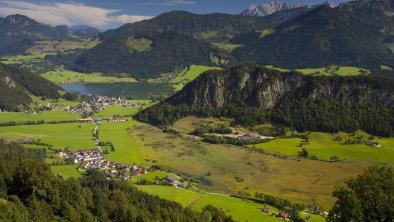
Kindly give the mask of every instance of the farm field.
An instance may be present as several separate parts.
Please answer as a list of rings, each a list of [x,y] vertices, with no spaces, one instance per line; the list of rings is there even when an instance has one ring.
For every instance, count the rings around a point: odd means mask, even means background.
[[[111,152],[107,156],[109,160],[119,163],[126,164],[138,164],[144,166],[148,166],[150,165],[147,160],[152,150],[150,147],[145,147],[143,143],[136,141],[135,136],[129,134],[134,130],[136,126],[140,125],[140,123],[131,119],[126,122],[109,122],[105,121],[101,122],[99,129],[99,137],[100,141],[111,141],[115,148],[115,152]]]
[[[51,169],[55,174],[57,174],[61,176],[65,179],[72,177],[76,177],[74,178],[80,177],[82,176],[82,172],[81,174],[77,169],[78,169],[78,165],[53,165],[52,164]]]
[[[362,73],[370,74],[370,71],[365,69],[354,67],[340,66],[339,65],[338,70],[332,71],[327,72],[327,69],[325,68],[321,68],[303,69],[299,69],[295,70],[298,71],[308,75],[310,74],[323,75],[331,75],[331,73],[334,73],[341,76],[350,76],[364,74]]]
[[[173,81],[173,86],[176,90],[180,90],[189,82],[193,80],[199,76],[201,74],[209,70],[219,70],[222,68],[205,66],[196,65],[192,65],[189,70],[178,75]]]
[[[53,146],[56,148],[65,148],[67,147],[71,150],[90,149],[94,149],[95,147],[92,134],[94,128],[94,124],[90,123],[68,123],[64,124],[53,124],[31,125],[25,125],[4,127],[0,127],[0,138],[2,138],[9,141],[13,141],[19,139],[25,139],[32,138],[48,144]]]
[[[75,114],[69,113],[63,110],[54,110],[52,111],[45,111],[40,113],[34,114],[29,114],[21,112],[1,112],[0,115],[0,123],[8,122],[12,121],[19,122],[36,121],[43,120],[47,122],[50,121],[72,120],[75,120],[80,118],[79,114]]]
[[[49,55],[54,55],[54,53],[40,53],[38,54],[29,55],[25,55],[7,56],[1,57],[1,62],[5,64],[19,64],[32,63],[39,62],[43,61],[46,56]]]
[[[173,172],[182,175],[192,175],[202,182],[198,185],[204,189],[215,192],[236,193],[243,191],[252,195],[257,191],[280,196],[295,201],[310,203],[313,199],[327,209],[333,202],[331,195],[331,190],[347,178],[356,175],[369,165],[367,162],[331,163],[311,160],[301,160],[281,158],[230,145],[223,145],[207,144],[200,141],[162,133],[160,129],[147,125],[141,124],[129,132],[137,144],[143,145],[142,154],[148,147],[152,147],[145,159],[155,160],[155,165],[159,165],[163,170]],[[236,176],[241,177],[243,181],[238,183],[235,179]]]
[[[382,147],[373,147],[362,144],[350,144],[342,145],[340,141],[333,141],[338,135],[342,138],[349,138],[348,134],[341,132],[341,133],[333,135],[326,133],[313,132],[309,134],[309,144],[303,145],[309,153],[309,156],[315,156],[319,159],[328,160],[332,157],[336,156],[340,159],[353,160],[359,160],[375,162],[390,163],[394,163],[394,138],[375,138],[373,141],[380,143]],[[252,147],[266,151],[291,156],[298,156],[298,152],[302,149],[298,146],[303,140],[296,138],[290,139],[278,139],[265,143],[254,145],[248,145]],[[355,136],[356,137],[364,134],[364,138],[368,138],[370,136],[363,132],[357,132]]]
[[[235,44],[227,42],[222,42],[220,43],[215,43],[211,44],[214,45],[214,46],[227,52],[230,53],[235,49],[244,46],[240,44]]]
[[[251,201],[247,201],[232,197],[225,196],[212,194],[199,193],[183,189],[177,188],[173,186],[140,185],[142,186],[137,186],[139,189],[150,194],[158,196],[165,199],[178,202],[185,206],[188,206],[197,211],[202,211],[203,208],[209,204],[222,209],[226,214],[230,215],[237,221],[265,221],[269,222],[274,221],[281,221],[274,217],[273,217],[268,214],[261,211],[266,205],[256,203]],[[268,207],[272,210],[276,210],[274,207]]]
[[[104,76],[100,73],[90,73],[88,74],[71,71],[60,68],[61,69],[59,69],[55,71],[50,71],[46,73],[41,75],[43,77],[55,83],[61,84],[65,84],[82,83],[80,82],[89,83],[103,83],[124,82],[134,82],[136,81],[132,78],[128,77],[121,78]]]
[[[132,100],[128,101],[131,102],[141,104],[145,104],[146,106],[133,107],[115,106],[109,106],[102,110],[101,112],[97,113],[94,114],[94,117],[111,117],[116,115],[123,116],[131,116],[135,114],[142,109],[143,109],[148,106],[150,106],[154,104],[155,103],[150,100]]]
[[[351,76],[363,74],[370,74],[371,72],[372,71],[361,68],[356,67],[340,66],[333,66],[335,67],[312,68],[296,69],[295,71],[301,72],[302,73],[306,75],[332,75],[332,73],[334,73],[340,76]],[[269,65],[265,67],[281,71],[290,71],[290,70],[272,66],[270,65]]]

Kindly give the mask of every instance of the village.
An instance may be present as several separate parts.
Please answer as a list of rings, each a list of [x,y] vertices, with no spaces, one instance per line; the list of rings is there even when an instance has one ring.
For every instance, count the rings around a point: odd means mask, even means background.
[[[90,170],[98,170],[104,173],[109,181],[111,179],[115,179],[128,180],[132,176],[139,176],[148,173],[148,170],[142,167],[135,165],[120,164],[113,162],[107,160],[103,154],[100,149],[90,149],[92,150],[66,151],[61,151],[57,153],[60,158],[66,162],[76,164],[80,164],[79,169],[80,172],[86,172]],[[164,177],[164,181],[174,186],[183,188],[187,186],[187,182],[182,182],[174,176],[168,175]]]
[[[87,116],[94,112],[98,112],[102,111],[106,107],[115,105],[127,107],[141,107],[146,105],[147,104],[130,102],[127,100],[123,99],[119,97],[117,98],[113,97],[101,96],[90,96],[81,103],[74,107],[66,107],[66,111],[72,113],[76,114],[80,114],[83,116]]]

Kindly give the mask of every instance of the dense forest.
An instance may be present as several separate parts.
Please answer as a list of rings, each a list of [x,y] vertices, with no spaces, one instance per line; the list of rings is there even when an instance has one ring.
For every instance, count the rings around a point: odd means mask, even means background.
[[[337,8],[333,8],[329,5],[323,5],[292,20],[283,23],[264,35],[254,32],[237,36],[230,41],[237,44],[243,44],[244,46],[234,50],[233,55],[240,61],[254,61],[263,65],[273,65],[279,67],[292,69],[310,67],[325,67],[332,64],[371,68],[376,72],[380,72],[380,66],[383,65],[394,67],[394,53],[390,47],[393,43],[394,20],[389,13],[393,10],[393,6],[387,5],[389,1],[385,0],[371,1],[356,2],[357,6],[348,6],[353,3],[346,3]]]
[[[394,119],[394,80],[382,77],[366,76],[343,77],[337,76],[305,76],[296,72],[282,72],[262,67],[252,63],[245,63],[224,71],[210,71],[202,75],[194,81],[186,85],[184,89],[168,99],[137,114],[136,118],[142,121],[161,126],[168,125],[183,117],[190,115],[215,116],[231,117],[235,118],[235,123],[250,126],[270,122],[279,123],[300,131],[312,131],[335,132],[341,131],[352,132],[361,129],[375,135],[388,137],[393,135]]]
[[[170,222],[203,221],[215,221],[232,222],[231,217],[226,216],[223,211],[211,206],[206,206],[201,214],[184,207],[177,203],[164,200],[139,191],[128,183],[123,181],[107,180],[103,174],[93,171],[80,179],[70,178],[66,180],[53,174],[50,169],[43,161],[45,150],[33,150],[25,149],[14,143],[7,143],[0,139],[0,221],[20,222],[37,221],[82,221],[86,222],[103,221],[166,221]]]
[[[22,110],[28,106],[32,101],[29,95],[31,94],[36,96],[45,98],[56,99],[60,98],[59,92],[58,92],[61,88],[55,84],[43,78],[24,69],[21,69],[6,65],[0,64],[0,109],[10,111],[18,111]]]
[[[181,70],[190,65],[197,64],[212,66],[217,66],[233,64],[234,60],[231,55],[220,51],[207,43],[187,35],[180,34],[173,32],[165,32],[146,35],[137,35],[124,37],[120,36],[108,39],[96,47],[88,51],[78,52],[75,54],[68,54],[56,56],[51,56],[47,58],[48,62],[59,64],[64,64],[71,69],[83,72],[102,72],[108,75],[115,75],[125,73],[137,78],[145,78],[160,77],[160,73],[170,73],[176,70]],[[215,63],[212,57],[215,57],[219,62]]]

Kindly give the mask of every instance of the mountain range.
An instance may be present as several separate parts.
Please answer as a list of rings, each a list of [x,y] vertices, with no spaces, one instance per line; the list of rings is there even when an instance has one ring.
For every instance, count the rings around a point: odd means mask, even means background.
[[[38,40],[61,40],[77,38],[87,38],[97,36],[99,30],[89,27],[74,29],[64,25],[54,27],[40,23],[26,16],[17,14],[15,15],[11,15],[4,18],[0,18],[0,55],[9,54],[20,54],[25,52],[29,48],[34,45],[34,42]]]
[[[293,4],[276,0],[272,0],[264,4],[258,5],[254,4],[249,6],[249,8],[245,10],[241,13],[241,15],[248,16],[265,16],[270,15],[276,12],[290,10],[298,8],[309,8],[309,6],[300,4]]]
[[[393,2],[389,0],[355,0],[343,3],[336,7],[326,4],[315,6],[294,5],[277,1],[273,1],[263,6],[266,16],[231,15],[218,13],[199,15],[188,12],[178,11],[165,13],[152,19],[125,25],[99,34],[100,44],[91,49],[79,50],[70,54],[47,57],[47,63],[55,66],[63,65],[72,70],[83,72],[101,72],[106,75],[119,76],[129,75],[141,79],[158,77],[164,73],[175,73],[193,64],[228,67],[242,61],[253,61],[259,64],[268,65],[289,69],[326,67],[332,65],[352,66],[369,69],[376,73],[393,75],[394,59],[394,11]],[[77,36],[86,37],[97,34],[97,30],[87,27],[83,27],[76,30],[65,26],[52,27],[38,23],[24,16],[16,15],[0,20],[4,24],[0,28],[0,53],[20,52],[31,46],[32,42],[38,39],[63,39]]]

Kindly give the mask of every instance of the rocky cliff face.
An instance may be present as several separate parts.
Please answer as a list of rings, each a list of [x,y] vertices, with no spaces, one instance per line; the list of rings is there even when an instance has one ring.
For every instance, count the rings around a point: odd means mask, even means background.
[[[276,0],[272,0],[265,4],[259,5],[250,5],[248,9],[244,10],[241,14],[247,16],[265,16],[270,15],[276,12],[294,9],[296,8],[307,7],[306,5],[296,4],[291,4],[289,3]]]
[[[387,106],[394,108],[394,96],[393,81],[386,82],[379,80],[374,77],[361,76],[357,77],[331,77],[333,78],[322,77],[304,76],[295,72],[282,73],[269,69],[254,65],[238,66],[224,72],[207,73],[188,85],[180,92],[166,101],[171,104],[185,104],[191,107],[217,109],[224,107],[225,105],[236,104],[240,106],[254,107],[266,110],[271,110],[279,104],[284,97],[290,98],[314,100],[324,97],[336,100],[343,105],[347,105],[352,107],[371,104],[378,102],[383,103]]]

